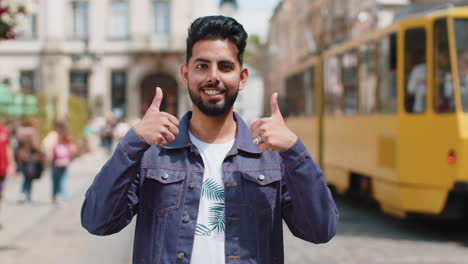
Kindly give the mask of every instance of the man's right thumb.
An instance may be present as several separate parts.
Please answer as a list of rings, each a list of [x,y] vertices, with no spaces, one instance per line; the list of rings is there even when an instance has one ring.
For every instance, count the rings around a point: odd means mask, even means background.
[[[156,109],[159,110],[163,97],[163,93],[161,88],[157,86],[155,96],[152,103],[152,107],[158,108]]]

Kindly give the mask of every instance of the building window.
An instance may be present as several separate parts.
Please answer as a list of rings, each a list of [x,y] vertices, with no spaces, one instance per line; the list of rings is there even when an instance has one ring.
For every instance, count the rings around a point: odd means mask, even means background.
[[[72,3],[72,17],[73,21],[72,30],[72,37],[75,38],[84,38],[88,37],[89,32],[88,23],[88,2],[84,1],[75,1],[73,2]]]
[[[36,39],[37,37],[37,15],[33,14],[31,14],[25,17],[25,26],[24,30],[20,33],[19,39],[28,40]]]
[[[153,28],[155,34],[165,34],[169,33],[170,18],[169,3],[167,2],[156,1],[154,2],[153,3],[153,16],[154,21]]]
[[[35,94],[37,91],[35,84],[35,76],[34,71],[30,70],[26,71],[21,71],[20,74],[20,81],[19,79],[20,84],[21,92],[28,94]]]
[[[110,26],[109,37],[112,39],[127,39],[129,35],[129,9],[128,2],[124,1],[113,1],[111,5],[111,13]]]
[[[111,76],[111,96],[112,112],[115,113],[117,118],[121,118],[125,116],[125,100],[126,84],[126,80],[127,76],[125,71],[112,71]]]
[[[89,72],[87,71],[71,71],[70,74],[70,90],[71,94],[83,97],[83,98],[87,98],[88,96],[88,86]]]

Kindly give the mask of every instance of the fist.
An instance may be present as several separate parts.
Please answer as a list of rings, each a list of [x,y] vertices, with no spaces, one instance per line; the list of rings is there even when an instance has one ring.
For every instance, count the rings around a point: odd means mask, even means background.
[[[179,132],[178,128],[179,122],[177,118],[170,114],[166,112],[162,112],[159,110],[162,101],[163,95],[161,88],[157,87],[155,96],[150,106],[142,119],[134,128],[135,133],[143,139],[147,144],[154,145],[158,145],[165,146],[170,142],[174,141]]]
[[[250,127],[251,131],[251,137],[254,143],[258,145],[260,149],[264,151],[269,150],[280,152],[288,149],[294,145],[298,138],[286,125],[283,118],[281,113],[277,102],[277,98],[278,94],[274,93],[271,97],[270,103],[271,107],[271,116],[267,118],[264,118],[254,121]]]

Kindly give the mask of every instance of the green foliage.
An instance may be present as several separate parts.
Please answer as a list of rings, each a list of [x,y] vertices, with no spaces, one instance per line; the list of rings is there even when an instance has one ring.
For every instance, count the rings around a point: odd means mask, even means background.
[[[244,55],[244,64],[247,64],[253,68],[258,71],[262,71],[263,67],[263,47],[261,43],[260,38],[258,35],[251,35],[250,37],[249,35],[247,46]]]
[[[48,105],[48,97],[44,94],[41,93],[36,95],[37,100],[38,104],[38,108],[37,117],[39,121],[40,127],[39,125],[39,130],[40,138],[43,139],[48,133],[54,129],[54,125],[56,121],[55,111],[54,111],[56,103],[56,98],[53,99],[51,105]]]
[[[7,24],[0,20],[0,39],[6,38],[6,37],[9,27]]]
[[[68,119],[67,117],[68,124],[73,134],[76,139],[81,139],[83,136],[83,131],[86,125],[88,118],[88,105],[85,98],[74,95],[69,95],[68,104]]]

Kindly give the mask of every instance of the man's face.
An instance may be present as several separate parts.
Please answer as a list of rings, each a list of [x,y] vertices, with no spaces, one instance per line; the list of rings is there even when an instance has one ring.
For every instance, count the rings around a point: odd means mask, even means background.
[[[232,108],[237,96],[238,92],[244,88],[248,75],[247,69],[243,69],[237,59],[238,50],[235,44],[227,40],[202,40],[196,42],[192,48],[192,55],[188,63],[181,66],[181,74],[185,84],[188,88],[191,100],[196,107],[204,114],[210,116],[217,116],[228,113]]]

